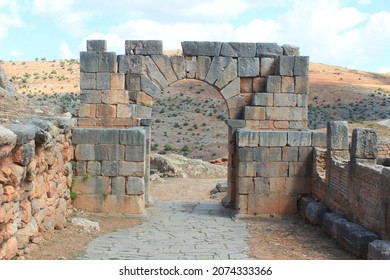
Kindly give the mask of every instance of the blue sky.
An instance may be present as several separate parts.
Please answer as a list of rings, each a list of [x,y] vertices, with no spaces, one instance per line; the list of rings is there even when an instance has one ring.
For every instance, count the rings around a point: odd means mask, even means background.
[[[57,59],[78,58],[79,52],[85,50],[85,40],[90,39],[107,39],[109,50],[124,54],[124,41],[131,39],[152,39],[163,40],[164,49],[181,49],[180,42],[185,40],[214,41],[269,42],[298,45],[302,55],[309,55],[311,61],[376,72],[390,72],[390,5],[388,0],[201,0],[194,1],[182,0],[111,0],[0,0],[0,60],[33,60],[37,58]]]

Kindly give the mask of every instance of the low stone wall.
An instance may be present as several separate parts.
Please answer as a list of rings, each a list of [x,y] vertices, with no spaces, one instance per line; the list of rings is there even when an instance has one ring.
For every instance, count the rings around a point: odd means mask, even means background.
[[[75,201],[75,207],[94,212],[124,213],[131,214],[139,214],[144,212],[145,202],[145,196],[147,193],[149,178],[149,156],[147,153],[147,136],[146,129],[142,127],[134,127],[129,129],[103,128],[96,129],[92,128],[75,128],[73,132],[73,142],[75,149],[75,153],[76,167],[74,180],[75,180],[74,190],[77,194],[77,198]]]
[[[297,213],[297,200],[300,195],[310,194],[313,181],[313,147],[320,147],[325,145],[325,136],[323,133],[308,131],[256,131],[245,129],[239,129],[237,132],[237,150],[238,152],[236,166],[238,167],[238,172],[236,181],[237,189],[236,199],[237,203],[237,209],[240,214],[278,214],[285,215]]]
[[[378,141],[376,133],[371,129],[354,129],[352,135],[351,144],[348,140],[348,128],[346,122],[333,122],[328,125],[327,140],[326,175],[321,177],[315,169],[317,179],[313,187],[312,195],[320,201],[325,203],[331,211],[341,215],[353,222],[361,225],[377,234],[383,239],[390,239],[390,168],[386,166],[386,161],[378,157]],[[314,161],[322,161],[321,153],[315,153]]]
[[[73,148],[70,143],[72,120],[63,118],[54,118],[45,120],[37,119],[21,120],[16,124],[9,124],[0,126],[0,259],[11,259],[16,256],[26,254],[38,243],[52,235],[55,229],[62,229],[67,223],[66,219],[71,203],[72,167],[70,160],[73,158]]]

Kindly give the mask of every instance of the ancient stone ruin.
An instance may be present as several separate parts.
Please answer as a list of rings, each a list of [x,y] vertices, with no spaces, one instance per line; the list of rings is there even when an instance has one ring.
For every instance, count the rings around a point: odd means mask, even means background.
[[[287,215],[299,212],[311,223],[319,225],[343,245],[358,256],[380,259],[390,259],[389,241],[390,231],[390,175],[389,144],[379,142],[373,130],[354,130],[350,138],[346,122],[333,122],[328,124],[327,133],[308,130],[308,57],[299,55],[298,47],[265,43],[182,42],[183,56],[164,56],[161,41],[125,41],[125,56],[106,51],[106,40],[87,40],[87,51],[80,53],[80,91],[81,104],[76,128],[70,119],[25,120],[15,124],[0,126],[0,259],[9,259],[28,252],[32,245],[66,224],[67,209],[71,206],[71,194],[78,196],[73,205],[86,211],[134,214],[143,213],[151,199],[149,193],[151,126],[153,119],[152,110],[155,98],[168,86],[178,80],[197,79],[215,87],[226,101],[230,119],[226,120],[229,145],[229,158],[227,196],[223,201],[225,205],[233,207],[242,215],[280,214]]]

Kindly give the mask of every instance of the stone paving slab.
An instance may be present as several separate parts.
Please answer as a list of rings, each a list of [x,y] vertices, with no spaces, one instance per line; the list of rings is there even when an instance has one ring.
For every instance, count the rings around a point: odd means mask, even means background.
[[[232,220],[231,215],[233,210],[224,208],[220,203],[174,202],[156,202],[155,206],[148,209],[148,219],[140,225],[124,230],[117,231],[97,238],[88,245],[84,258],[96,260],[102,259],[107,260],[113,259],[126,260],[199,260],[250,259],[247,254],[249,248],[247,244],[248,233],[245,221],[240,219]]]

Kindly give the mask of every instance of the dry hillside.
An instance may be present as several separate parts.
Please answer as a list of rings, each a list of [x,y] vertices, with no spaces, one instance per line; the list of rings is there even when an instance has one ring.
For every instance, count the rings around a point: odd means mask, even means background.
[[[228,117],[225,103],[218,91],[205,83],[194,80],[183,80],[175,83],[166,88],[161,96],[154,101],[153,116],[156,120],[153,126],[153,139],[152,148],[157,152],[174,152],[197,158],[202,158],[208,160],[222,156],[227,154],[227,128],[223,120]],[[340,67],[314,63],[310,63],[310,84],[309,111],[310,127],[316,129],[325,127],[328,120],[343,120],[365,126],[376,127],[377,120],[390,118],[390,75],[372,73]],[[25,115],[57,115],[68,111],[77,116],[79,97],[79,64],[77,60],[50,61],[43,58],[32,61],[4,61],[0,63],[8,77],[14,84],[19,94],[12,97],[8,96],[0,98],[0,123]],[[389,135],[388,129],[378,126],[382,134]],[[171,53],[177,54],[178,50]]]

